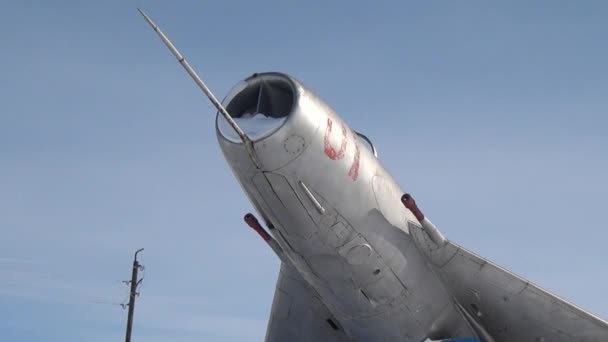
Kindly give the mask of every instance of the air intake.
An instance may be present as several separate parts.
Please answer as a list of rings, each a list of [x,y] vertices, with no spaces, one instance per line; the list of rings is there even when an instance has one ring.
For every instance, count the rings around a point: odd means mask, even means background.
[[[272,134],[283,124],[291,112],[295,102],[295,86],[287,76],[275,73],[255,74],[236,87],[224,101],[224,106],[239,126],[252,141],[259,140]],[[241,142],[238,136],[221,116],[218,116],[218,128],[222,136],[233,142]]]

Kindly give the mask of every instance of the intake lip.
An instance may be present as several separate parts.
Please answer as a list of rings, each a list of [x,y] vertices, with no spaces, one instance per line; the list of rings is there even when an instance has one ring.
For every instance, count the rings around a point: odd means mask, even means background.
[[[260,140],[271,135],[279,129],[285,122],[295,106],[297,101],[297,93],[296,86],[289,76],[279,73],[255,74],[236,85],[229,93],[223,101],[223,105],[238,125],[252,141]],[[241,139],[221,115],[217,115],[216,123],[219,133],[228,140],[235,143],[242,143]]]

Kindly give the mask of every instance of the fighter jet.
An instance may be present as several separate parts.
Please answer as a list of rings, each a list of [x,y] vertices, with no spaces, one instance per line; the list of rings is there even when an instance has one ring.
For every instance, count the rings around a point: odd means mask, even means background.
[[[261,220],[249,213],[244,216],[245,222],[259,234],[282,262],[267,329],[265,341],[423,341],[428,339],[438,341],[529,342],[591,342],[608,341],[608,322],[601,319],[458,245],[445,237],[422,212],[411,195],[405,192],[382,165],[370,140],[354,130],[329,106],[293,77],[283,73],[256,73],[236,85],[220,103],[176,48],[152,20],[140,10],[146,20],[217,109],[216,130],[219,145],[231,169]]]

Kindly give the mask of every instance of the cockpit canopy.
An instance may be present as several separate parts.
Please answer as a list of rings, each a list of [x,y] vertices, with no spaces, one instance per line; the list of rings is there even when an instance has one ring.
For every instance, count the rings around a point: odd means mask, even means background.
[[[369,138],[363,134],[357,131],[354,132],[361,138],[360,142],[361,140],[367,148],[371,151],[376,158],[378,157],[377,151],[375,147]]]

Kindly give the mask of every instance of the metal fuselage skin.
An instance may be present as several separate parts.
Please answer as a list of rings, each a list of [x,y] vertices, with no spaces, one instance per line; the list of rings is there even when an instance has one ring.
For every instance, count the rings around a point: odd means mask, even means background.
[[[226,137],[219,128],[220,116],[216,120],[218,140],[224,155],[238,181],[290,262],[322,300],[347,335],[355,340],[392,341],[421,341],[428,337],[442,337],[445,331],[462,331],[465,324],[453,301],[409,234],[407,222],[418,222],[411,212],[402,206],[400,199],[403,191],[370,150],[332,109],[293,78],[285,74],[267,73],[252,76],[235,87],[224,100],[224,105],[237,119],[248,105],[244,91],[256,92],[261,85],[271,84],[268,89],[292,98],[281,106],[288,108],[285,122],[277,129],[252,142],[261,168],[256,167],[242,143]]]

